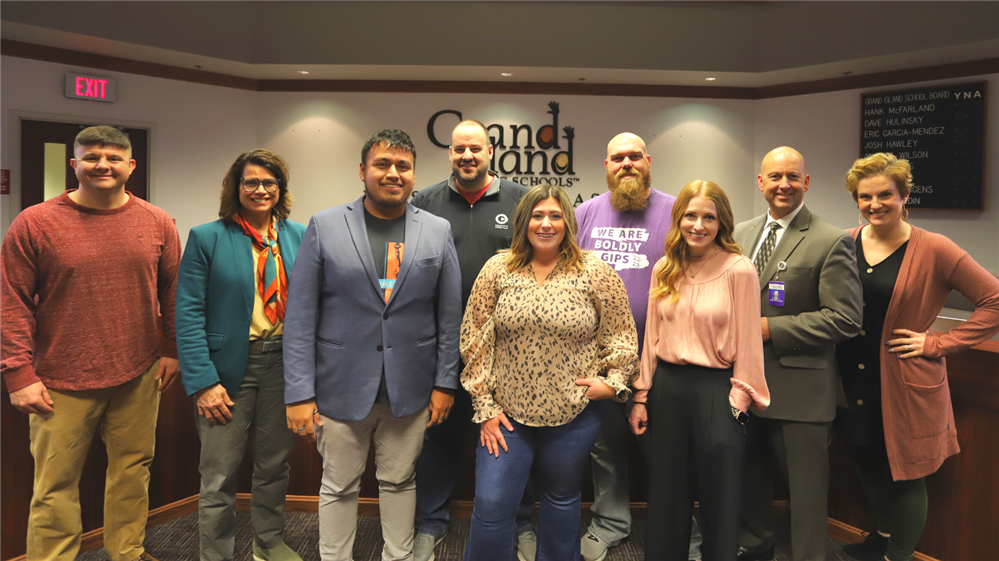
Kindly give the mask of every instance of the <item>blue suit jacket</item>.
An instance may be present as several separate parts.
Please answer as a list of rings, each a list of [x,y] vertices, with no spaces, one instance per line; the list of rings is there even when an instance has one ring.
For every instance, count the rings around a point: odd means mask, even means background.
[[[403,260],[389,303],[384,301],[367,234],[362,199],[317,213],[310,221],[292,275],[284,331],[285,402],[289,404],[314,398],[321,415],[341,420],[354,421],[364,419],[372,409],[380,383],[383,365],[393,417],[412,415],[428,405],[433,387],[458,388],[459,334],[461,319],[461,280],[449,222],[407,204]]]
[[[176,331],[182,382],[188,395],[220,382],[230,396],[234,396],[241,386],[246,366],[249,347],[249,330],[254,301],[254,266],[251,241],[236,222],[219,220],[193,228],[190,232],[179,270],[176,301]],[[305,229],[303,225],[282,219],[279,223],[278,243],[287,274],[291,272]]]

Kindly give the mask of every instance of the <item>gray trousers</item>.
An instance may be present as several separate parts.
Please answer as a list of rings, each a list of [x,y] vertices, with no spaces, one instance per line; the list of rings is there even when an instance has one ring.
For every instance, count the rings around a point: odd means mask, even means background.
[[[247,438],[252,429],[254,438],[254,467],[252,479],[251,518],[256,538],[264,548],[274,548],[282,542],[285,499],[289,476],[288,459],[294,443],[294,435],[287,427],[284,397],[282,354],[280,350],[265,353],[250,351],[242,385],[235,396],[229,396],[236,404],[229,408],[233,418],[225,424],[214,424],[195,412],[197,429],[201,440],[199,514],[200,552],[202,561],[228,561],[233,559],[236,520],[235,511],[237,474],[246,448]]]
[[[810,423],[757,417],[755,414],[747,426],[747,444],[743,467],[742,525],[738,538],[739,545],[752,552],[762,552],[774,546],[774,524],[772,512],[775,478],[779,472],[788,484],[790,498],[791,544],[793,561],[823,561],[826,556],[827,528],[827,507],[830,472],[828,446],[831,422]]]
[[[320,555],[322,561],[351,561],[355,536],[359,490],[371,441],[375,447],[376,475],[379,485],[379,511],[384,544],[381,558],[385,561],[398,561],[412,559],[416,505],[416,464],[422,448],[430,410],[426,409],[402,418],[394,418],[389,406],[375,403],[370,413],[361,421],[342,421],[322,416],[323,425],[317,428],[317,447],[323,458],[323,475],[319,498]]]
[[[591,466],[593,477],[594,502],[591,508],[592,516],[588,531],[609,547],[614,547],[630,535],[631,521],[628,469],[628,445],[630,430],[628,422],[633,404],[629,401],[625,403],[611,402],[605,408],[601,428],[591,452]],[[689,555],[690,560],[701,559],[700,546],[703,540],[697,522],[693,518]],[[638,441],[645,454],[648,444],[647,433],[638,437]]]

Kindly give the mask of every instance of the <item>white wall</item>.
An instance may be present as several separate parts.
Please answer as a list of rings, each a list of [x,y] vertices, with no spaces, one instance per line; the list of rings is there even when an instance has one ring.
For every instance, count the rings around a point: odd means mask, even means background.
[[[175,218],[183,241],[191,227],[216,218],[221,179],[238,153],[258,146],[270,149],[287,158],[292,171],[291,188],[296,200],[291,218],[304,223],[315,211],[356,199],[362,190],[357,174],[361,145],[372,132],[382,128],[401,128],[413,137],[418,153],[416,172],[418,190],[446,178],[450,172],[446,151],[431,144],[426,131],[429,118],[440,109],[452,109],[490,124],[514,124],[529,124],[535,129],[550,122],[548,101],[560,102],[559,127],[572,126],[575,131],[573,155],[576,182],[567,192],[587,198],[606,189],[603,161],[607,141],[618,132],[631,131],[646,139],[653,162],[653,185],[673,195],[692,179],[710,179],[727,190],[739,221],[764,212],[765,202],[754,184],[760,161],[767,150],[786,143],[804,153],[813,182],[805,202],[830,222],[847,228],[857,222],[853,199],[842,189],[843,175],[859,152],[860,90],[758,101],[578,96],[250,92],[119,73],[106,72],[2,56],[0,166],[12,172],[12,195],[0,197],[0,225],[4,231],[19,209],[18,116],[38,114],[55,118],[146,126],[152,129],[151,200]],[[986,212],[921,211],[912,222],[951,237],[990,270],[999,271],[999,255],[993,247],[999,236],[999,191],[993,180],[999,160],[999,130],[993,125],[988,132]],[[118,79],[119,102],[108,104],[66,99],[62,94],[64,72],[74,70]],[[437,136],[445,140],[457,118],[447,115],[437,121]],[[989,113],[999,115],[999,101],[993,96]],[[986,76],[995,91],[999,75]]]
[[[11,170],[11,195],[0,197],[3,233],[20,208],[19,116],[61,121],[134,126],[150,129],[150,201],[165,209],[175,220],[184,237],[191,226],[217,218],[219,186],[228,166],[240,152],[256,147],[256,93],[244,91],[120,73],[102,71],[4,56],[0,60],[2,138],[0,142],[0,167]],[[118,99],[114,104],[72,99],[64,97],[64,75],[71,71],[108,76],[118,80]]]
[[[487,124],[500,123],[507,128],[507,144],[511,143],[509,124],[531,124],[533,131],[550,122],[548,103],[552,96],[532,96],[411,94],[260,93],[258,109],[260,144],[287,157],[292,168],[296,205],[292,215],[303,222],[315,211],[356,199],[362,191],[358,173],[361,146],[371,133],[382,128],[400,128],[412,135],[417,151],[416,177],[418,190],[446,179],[451,172],[446,149],[432,145],[426,131],[430,117],[441,109],[455,109],[465,118],[475,118]],[[607,142],[619,132],[630,130],[646,139],[653,162],[653,184],[661,190],[675,194],[692,179],[710,179],[729,189],[736,207],[745,210],[739,217],[749,218],[752,193],[734,187],[752,172],[752,102],[720,100],[709,104],[673,99],[562,96],[559,100],[559,134],[564,126],[574,126],[573,167],[579,181],[567,190],[572,198],[582,194],[584,199],[607,190],[603,164]],[[436,138],[446,143],[458,117],[446,114],[436,122]],[[562,149],[568,148],[565,140],[559,141]]]

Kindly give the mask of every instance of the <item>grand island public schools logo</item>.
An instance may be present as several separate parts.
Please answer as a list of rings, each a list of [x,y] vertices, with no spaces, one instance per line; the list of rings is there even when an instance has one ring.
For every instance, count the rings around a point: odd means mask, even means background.
[[[612,266],[618,271],[626,269],[644,269],[650,265],[647,256],[642,253],[637,253],[641,248],[642,244],[649,240],[648,230],[640,228],[593,227],[590,237],[593,242],[593,250],[603,261]]]
[[[494,227],[497,229],[505,229],[503,230],[509,229],[509,217],[504,214],[498,214],[495,218],[495,222]]]
[[[573,170],[573,151],[574,127],[566,126],[562,128],[563,136],[559,137],[559,102],[552,101],[548,103],[551,123],[543,125],[535,131],[529,124],[508,124],[510,136],[507,136],[507,128],[500,124],[488,124],[486,128],[494,148],[494,153],[489,169],[496,172],[504,179],[529,187],[541,184],[549,184],[567,188],[580,181]],[[435,113],[428,121],[427,130],[430,142],[441,148],[449,148],[447,144],[436,138],[434,130],[437,119],[446,114],[455,115],[460,122],[463,118],[461,112],[449,108]],[[565,150],[559,140],[565,140]],[[549,150],[559,150],[550,155]]]

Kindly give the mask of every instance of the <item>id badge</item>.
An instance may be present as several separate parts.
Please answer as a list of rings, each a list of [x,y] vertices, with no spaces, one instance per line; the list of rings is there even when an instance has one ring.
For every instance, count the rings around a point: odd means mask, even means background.
[[[772,281],[768,283],[768,301],[770,305],[783,307],[785,303],[785,283],[783,282]]]

